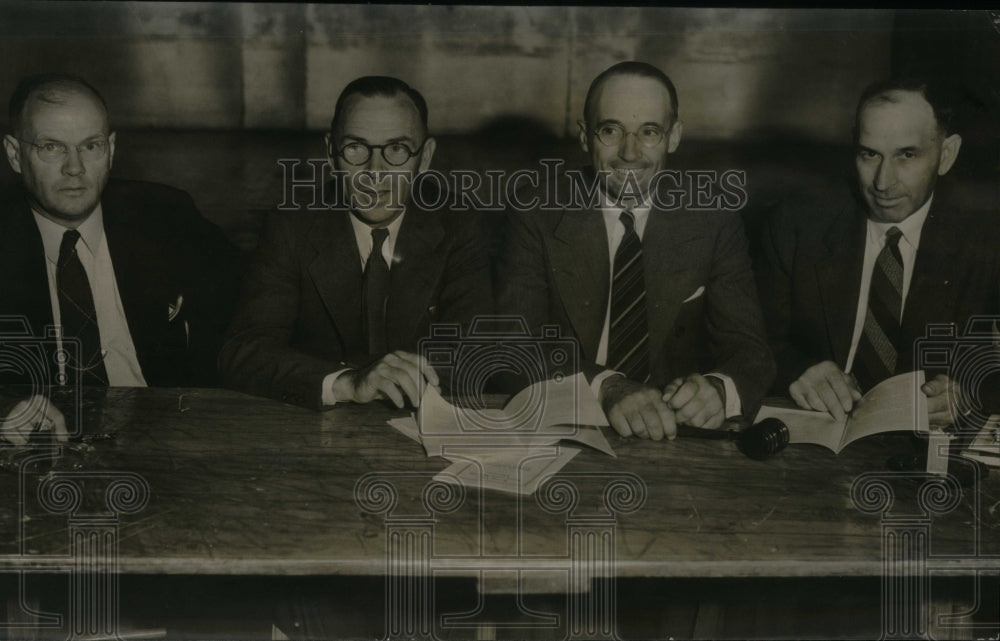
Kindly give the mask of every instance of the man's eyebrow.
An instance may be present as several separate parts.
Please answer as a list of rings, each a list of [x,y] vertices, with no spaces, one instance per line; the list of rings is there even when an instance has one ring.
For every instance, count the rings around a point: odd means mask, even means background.
[[[906,152],[915,153],[921,151],[923,147],[911,145],[897,149],[895,153],[908,153]]]
[[[855,146],[857,152],[863,151],[870,152],[874,154],[881,155],[881,153],[873,149],[861,144],[856,144]]]

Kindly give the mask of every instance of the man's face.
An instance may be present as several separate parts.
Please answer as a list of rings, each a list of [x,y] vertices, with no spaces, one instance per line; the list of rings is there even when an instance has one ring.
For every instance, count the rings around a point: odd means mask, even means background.
[[[4,140],[8,161],[15,172],[20,174],[32,204],[39,214],[67,227],[74,228],[84,221],[96,208],[108,179],[114,153],[115,135],[108,133],[107,115],[101,104],[89,94],[72,90],[60,90],[56,95],[58,102],[46,102],[33,95],[25,106],[20,133],[15,136],[7,135]],[[67,154],[43,160],[45,153],[35,145],[66,149]]]
[[[434,138],[426,138],[416,106],[404,94],[391,97],[354,95],[349,98],[344,107],[337,131],[326,135],[328,155],[331,166],[346,173],[346,191],[353,212],[369,225],[379,227],[388,225],[400,215],[409,201],[413,176],[429,168],[435,148]],[[401,145],[412,152],[423,146],[422,150],[401,165],[395,166],[386,161],[381,148],[372,149],[370,157],[359,165],[349,163],[339,154],[351,145],[387,146],[387,154],[398,153]]]
[[[889,94],[893,102],[875,101],[864,106],[858,117],[857,151],[855,160],[860,189],[868,205],[871,218],[875,221],[897,223],[903,221],[926,203],[933,191],[938,177],[947,173],[956,159],[962,139],[957,135],[945,137],[938,127],[931,105],[917,92],[895,91]]]
[[[651,178],[664,167],[667,154],[674,152],[680,141],[682,124],[673,117],[668,90],[654,79],[628,75],[614,75],[605,80],[598,90],[589,123],[580,122],[580,140],[583,150],[589,154],[596,172],[609,172],[605,186],[606,193],[612,198],[633,195],[636,185],[644,198],[648,196]],[[594,132],[617,125],[626,132],[620,143],[615,145],[604,144]],[[640,141],[646,131],[646,137],[653,126],[663,130],[662,139],[653,146],[646,146]]]

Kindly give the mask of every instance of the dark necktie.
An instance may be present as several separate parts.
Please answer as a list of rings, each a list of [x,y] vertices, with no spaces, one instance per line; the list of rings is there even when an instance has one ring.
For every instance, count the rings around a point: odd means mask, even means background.
[[[614,257],[611,292],[609,338],[607,366],[626,375],[630,379],[644,383],[649,376],[648,329],[642,248],[641,242],[635,230],[634,214],[626,209],[619,218],[626,230]]]
[[[71,358],[65,367],[78,369],[83,385],[108,386],[108,379],[103,360],[100,335],[92,292],[86,272],[77,254],[76,245],[81,236],[77,230],[66,230],[61,243],[56,275],[59,306],[64,339],[76,339],[79,344],[79,359]],[[68,375],[69,383],[74,379]]]
[[[383,245],[388,235],[388,230],[384,228],[372,229],[372,249],[366,263],[363,282],[363,291],[365,326],[368,343],[369,354],[381,354],[387,352],[386,327],[386,305],[389,287],[389,267],[384,259],[382,252]]]
[[[898,246],[902,233],[896,226],[886,232],[885,245],[878,255],[873,270],[863,331],[859,342],[852,370],[860,387],[864,393],[883,380],[895,374],[900,340],[900,321],[902,305],[903,262]]]

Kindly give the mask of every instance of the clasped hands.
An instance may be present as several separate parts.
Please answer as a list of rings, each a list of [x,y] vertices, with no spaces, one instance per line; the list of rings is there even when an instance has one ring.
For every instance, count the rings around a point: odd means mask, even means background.
[[[831,361],[824,361],[810,367],[794,382],[789,386],[789,394],[800,408],[828,412],[839,421],[845,420],[848,413],[852,411],[854,404],[862,398],[862,394],[853,376],[842,371],[837,364]],[[929,421],[930,427],[941,428],[954,424],[957,418],[954,413],[958,405],[955,401],[960,398],[961,390],[958,384],[950,380],[948,376],[941,374],[923,384],[921,390],[927,397]]]
[[[602,383],[600,397],[609,423],[623,437],[634,436],[656,440],[676,438],[678,423],[704,429],[716,429],[722,426],[725,419],[724,385],[720,379],[693,374],[686,377],[673,379],[662,391],[648,385],[630,380],[620,375],[611,376]]]

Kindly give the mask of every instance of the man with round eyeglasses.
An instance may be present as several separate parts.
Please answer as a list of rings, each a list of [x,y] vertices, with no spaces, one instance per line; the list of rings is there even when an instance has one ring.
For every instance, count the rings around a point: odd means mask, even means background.
[[[293,212],[277,211],[270,218],[219,361],[228,383],[238,389],[319,410],[344,402],[365,403],[382,398],[400,407],[419,404],[422,385],[439,386],[438,372],[416,353],[419,340],[430,335],[431,322],[468,324],[475,315],[492,313],[492,292],[485,236],[476,218],[469,213],[452,212],[424,205],[446,201],[430,193],[415,199],[412,190],[416,176],[429,168],[437,143],[427,132],[427,106],[420,93],[396,78],[367,75],[348,84],[339,96],[325,141],[328,159],[334,178],[328,185],[333,207]]]
[[[675,436],[678,424],[716,430],[727,420],[754,412],[774,373],[773,359],[766,342],[741,220],[734,212],[691,212],[660,207],[671,199],[659,196],[668,182],[659,180],[670,156],[677,150],[683,132],[675,86],[662,71],[647,63],[631,61],[614,65],[597,76],[590,86],[579,126],[579,142],[593,165],[588,171],[544,188],[570,197],[568,205],[530,207],[510,214],[498,286],[499,309],[523,316],[530,328],[555,323],[578,341],[583,369],[612,426],[622,435],[658,440]],[[550,203],[558,199],[544,196],[533,202]],[[572,184],[583,175],[584,186]]]

